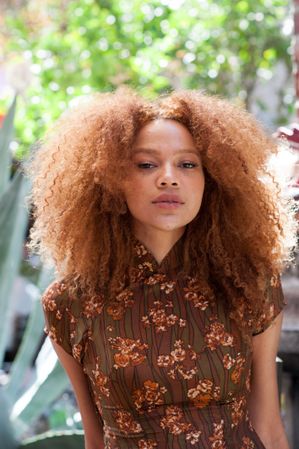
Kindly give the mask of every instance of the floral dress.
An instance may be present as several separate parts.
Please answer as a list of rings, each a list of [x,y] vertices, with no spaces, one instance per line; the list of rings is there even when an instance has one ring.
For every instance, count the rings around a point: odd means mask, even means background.
[[[243,339],[235,323],[229,319],[224,304],[207,300],[201,293],[196,279],[179,272],[182,265],[182,239],[175,244],[159,266],[149,251],[139,242],[135,241],[135,258],[132,269],[133,276],[131,284],[120,293],[113,301],[105,302],[102,296],[91,299],[87,297],[74,297],[69,295],[63,282],[54,282],[43,295],[43,304],[46,320],[46,333],[81,364],[87,377],[92,397],[104,429],[105,449],[264,449],[263,445],[250,423],[247,410],[252,354],[250,341]],[[282,309],[283,299],[280,285],[272,288],[269,294],[269,310],[262,327],[257,331],[262,332]]]

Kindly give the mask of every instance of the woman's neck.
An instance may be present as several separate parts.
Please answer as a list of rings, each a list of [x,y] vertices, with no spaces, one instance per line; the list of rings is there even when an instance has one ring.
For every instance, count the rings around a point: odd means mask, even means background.
[[[168,231],[153,229],[149,229],[142,226],[135,225],[133,231],[136,238],[143,243],[148,250],[149,250],[156,260],[159,265],[165,257],[169,252],[174,245],[180,238],[183,235],[185,228],[175,229],[177,230]]]

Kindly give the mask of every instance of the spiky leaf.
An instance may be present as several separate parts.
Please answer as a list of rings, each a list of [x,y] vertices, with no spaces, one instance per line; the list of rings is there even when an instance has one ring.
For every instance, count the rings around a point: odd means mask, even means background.
[[[8,185],[11,173],[11,157],[10,144],[12,140],[14,131],[14,125],[13,125],[15,113],[16,105],[16,96],[12,103],[4,120],[2,128],[0,128],[0,195],[5,191]]]
[[[12,289],[13,283],[18,271],[21,258],[25,232],[27,223],[28,214],[24,202],[24,198],[28,191],[29,187],[29,182],[24,178],[20,172],[17,172],[14,177],[8,188],[0,198],[0,315],[2,324],[0,328],[0,367],[3,360],[6,343],[6,336],[8,333],[9,319],[8,321],[9,313],[10,296]]]

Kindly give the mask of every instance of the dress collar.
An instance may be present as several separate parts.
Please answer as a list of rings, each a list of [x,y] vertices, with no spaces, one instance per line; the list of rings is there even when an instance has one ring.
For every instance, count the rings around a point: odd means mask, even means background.
[[[152,253],[147,249],[148,248],[135,237],[133,241],[133,262],[130,271],[130,278],[131,282],[137,282],[152,276],[159,276],[165,279],[170,276],[173,277],[182,271],[183,265],[184,234],[172,247],[165,257],[163,259],[159,265]]]

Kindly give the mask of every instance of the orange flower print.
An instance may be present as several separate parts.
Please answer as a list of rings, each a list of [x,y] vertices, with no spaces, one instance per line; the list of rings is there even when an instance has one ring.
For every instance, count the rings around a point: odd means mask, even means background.
[[[254,449],[255,446],[253,441],[248,437],[247,438],[246,436],[242,438],[242,444],[243,442],[241,449]]]
[[[164,355],[159,355],[157,359],[157,363],[159,367],[168,368],[167,374],[173,379],[176,379],[177,377],[181,377],[186,380],[190,380],[196,375],[197,371],[195,361],[197,360],[198,356],[189,344],[186,349],[182,340],[176,340],[174,343],[174,350],[170,354]]]
[[[174,325],[178,322],[179,326],[183,328],[186,324],[186,321],[181,319],[177,316],[171,313],[167,315],[164,305],[161,301],[154,301],[154,307],[149,309],[149,315],[143,316],[141,320],[144,326],[148,327],[152,324],[154,326],[157,333],[166,331],[170,327]],[[169,304],[168,307],[169,309]]]
[[[160,283],[166,280],[166,275],[164,274],[160,274],[158,273],[151,276],[144,280],[144,283],[147,285],[155,285]]]
[[[152,439],[142,439],[138,441],[138,448],[141,449],[153,449],[157,446],[157,442]]]
[[[139,269],[135,267],[131,266],[129,270],[129,274],[130,282],[134,284],[135,283],[139,282],[142,278],[143,272]]]
[[[141,243],[137,242],[136,243],[134,246],[134,250],[138,257],[140,258],[148,254],[148,252],[146,248]]]
[[[236,384],[240,382],[243,371],[244,370],[246,361],[244,357],[239,353],[238,354],[236,358],[235,363],[231,375],[231,380]]]
[[[200,436],[202,432],[198,430],[190,430],[186,435],[186,440],[192,445],[194,445],[199,442]]]
[[[230,370],[233,366],[235,363],[235,359],[229,354],[225,354],[223,358],[223,364],[224,368],[227,368],[225,369]]]
[[[93,384],[97,387],[97,389],[100,393],[102,395],[109,397],[110,393],[109,389],[107,388],[108,378],[101,370],[99,366],[99,362],[97,362],[95,368],[95,370],[92,370],[92,380]]]
[[[184,419],[182,410],[177,406],[172,405],[167,407],[165,416],[161,419],[160,424],[162,428],[162,429],[166,429],[171,433],[175,435],[178,435],[182,433],[186,433],[191,427],[191,424],[186,422]]]
[[[107,307],[107,312],[111,317],[112,315],[113,320],[119,320],[124,316],[125,310],[124,304],[114,301],[115,302],[111,302]]]
[[[173,281],[168,281],[164,283],[162,283],[160,287],[162,291],[163,291],[167,294],[171,293],[172,292],[173,292],[175,286],[175,282]]]
[[[142,281],[140,280],[147,281],[148,276],[150,276],[154,273],[154,269],[153,264],[145,259],[145,261],[139,263],[136,267],[132,266],[129,271],[129,275],[131,283],[134,283]],[[156,283],[158,282],[153,282]]]
[[[151,380],[145,380],[143,388],[134,390],[132,396],[136,410],[142,415],[145,411],[151,412],[155,407],[164,403],[163,395],[168,390],[164,387],[159,385],[158,383]]]
[[[82,306],[82,313],[88,318],[93,317],[101,313],[104,304],[104,300],[103,296],[99,295],[95,295],[97,296],[89,297],[83,297],[81,298]]]
[[[151,272],[155,271],[153,270],[153,266],[151,262],[146,261],[138,265],[138,270],[141,272],[147,271]]]
[[[232,369],[231,375],[230,375],[232,382],[236,384],[240,382],[241,378],[241,376],[245,367],[246,359],[240,354],[242,353],[238,353],[236,358],[232,358],[229,354],[226,354],[223,358],[223,363],[225,368],[229,370]]]
[[[130,362],[130,355],[126,354],[118,353],[114,355],[114,359],[115,363],[114,367],[117,368],[121,368],[119,367],[125,368],[123,367],[129,366]]]
[[[52,326],[51,325],[49,329],[45,328],[45,331],[50,338],[56,342],[59,343],[60,340],[59,340],[57,336],[57,332],[56,327]]]
[[[213,435],[208,438],[211,442],[211,449],[227,449],[226,442],[225,444],[224,437],[224,422],[222,419],[220,423],[215,423],[213,424],[214,430]]]
[[[186,288],[184,288],[185,293],[186,292],[184,296],[185,300],[192,302],[195,308],[198,308],[203,311],[206,310],[209,305],[209,302],[204,296],[201,292],[201,288],[199,282],[194,278],[189,278],[188,284]]]
[[[184,348],[184,344],[182,340],[177,340],[174,344],[174,348],[175,348],[172,352],[171,350],[171,355],[175,363],[176,362],[180,362],[185,360],[186,356],[186,351]]]
[[[207,346],[211,351],[216,350],[217,346],[221,345],[222,346],[233,346],[234,344],[234,340],[233,336],[229,333],[225,331],[224,326],[222,323],[218,322],[212,322],[208,327],[206,331],[205,340]]]
[[[167,430],[174,435],[180,435],[185,432],[185,437],[188,442],[192,445],[198,443],[200,436],[202,432],[194,428],[191,423],[187,423],[184,417],[182,409],[177,406],[168,406],[165,411],[165,415],[160,421],[160,425],[162,429]]]
[[[49,311],[51,312],[57,309],[57,306],[55,300],[48,294],[47,294],[43,296],[43,307],[45,311]]]
[[[60,282],[53,282],[48,288],[44,294],[43,293],[42,301],[43,307],[45,311],[54,312],[52,311],[57,310],[57,305],[55,299],[56,298],[66,291],[66,287],[64,283]]]
[[[135,366],[139,365],[145,361],[146,357],[144,354],[140,353],[149,347],[146,343],[141,343],[139,339],[135,340],[127,338],[123,338],[119,337],[113,338],[112,337],[108,340],[112,347],[112,348],[120,351],[114,355],[114,359],[115,363],[114,366],[116,369],[125,367],[130,366]]]
[[[198,382],[197,387],[189,389],[187,394],[189,399],[191,399],[194,404],[197,408],[202,408],[209,404],[214,398],[215,395],[214,390],[214,386],[213,381],[212,381],[208,379],[203,379]],[[218,397],[218,392],[217,395]]]
[[[112,315],[113,320],[118,320],[122,319],[124,315],[127,308],[132,306],[134,304],[133,293],[130,289],[126,289],[121,292],[121,293],[117,295],[115,301],[111,302],[107,307],[107,312],[111,317]]]
[[[118,426],[121,432],[127,434],[131,433],[136,434],[142,432],[142,428],[140,424],[136,421],[134,419],[131,413],[131,412],[124,410],[119,410],[115,412],[114,411],[113,415]]]
[[[81,357],[82,349],[83,349],[81,344],[74,344],[72,347],[72,354],[75,359],[80,363],[81,359]]]
[[[230,405],[231,410],[232,426],[233,427],[237,426],[246,416],[245,412],[246,402],[246,398],[243,396],[233,401]]]

